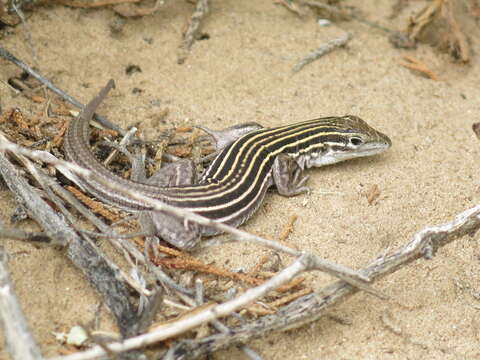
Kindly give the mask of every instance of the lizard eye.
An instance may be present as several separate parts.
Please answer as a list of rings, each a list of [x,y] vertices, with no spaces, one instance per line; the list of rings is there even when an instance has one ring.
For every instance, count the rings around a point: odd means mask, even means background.
[[[363,142],[364,141],[360,138],[355,137],[351,138],[349,139],[351,140],[349,140],[352,145],[357,146],[361,145]]]

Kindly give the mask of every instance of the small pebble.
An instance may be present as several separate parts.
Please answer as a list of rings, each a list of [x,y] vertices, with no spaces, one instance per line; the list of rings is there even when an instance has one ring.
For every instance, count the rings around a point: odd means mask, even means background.
[[[67,344],[72,345],[79,347],[83,344],[84,344],[88,337],[86,333],[82,327],[78,326],[73,326],[67,336],[66,340]]]
[[[327,19],[320,19],[317,21],[318,25],[323,26],[327,26],[331,25],[331,22]]]

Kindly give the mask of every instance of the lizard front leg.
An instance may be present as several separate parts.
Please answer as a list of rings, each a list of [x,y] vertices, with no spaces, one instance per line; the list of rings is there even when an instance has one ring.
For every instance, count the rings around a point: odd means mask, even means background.
[[[280,154],[275,158],[272,170],[273,177],[273,181],[276,186],[279,193],[284,196],[293,196],[310,191],[308,187],[304,185],[308,178],[308,176],[302,176],[303,167],[296,160],[285,154]]]

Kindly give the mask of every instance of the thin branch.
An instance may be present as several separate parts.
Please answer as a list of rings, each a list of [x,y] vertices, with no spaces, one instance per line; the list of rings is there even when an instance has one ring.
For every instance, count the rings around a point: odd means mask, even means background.
[[[0,324],[4,331],[3,332],[5,337],[7,350],[13,360],[39,360],[43,359],[40,351],[31,334],[24,316],[13,289],[12,283],[9,276],[7,268],[7,256],[3,248],[0,245]]]
[[[57,0],[58,3],[67,6],[75,8],[83,8],[83,9],[103,7],[108,6],[126,3],[137,3],[142,0],[101,0],[97,1],[85,0]]]
[[[48,184],[50,188],[73,208],[77,211],[90,222],[98,229],[103,232],[110,232],[110,227],[106,224],[89,209],[80,202],[72,193],[61,186],[56,182],[53,181]],[[92,236],[91,232],[86,231],[87,235]],[[105,233],[106,238],[114,235],[106,234]],[[102,235],[102,233],[97,233]]]
[[[32,53],[32,57],[35,64],[37,63],[37,56],[34,45],[33,44],[30,30],[30,26],[28,25],[27,24],[24,14],[19,7],[16,6],[15,1],[11,1],[11,5],[14,11],[21,20],[23,27],[24,25],[26,37],[26,42]]]
[[[14,228],[7,228],[2,225],[0,228],[0,238],[7,239],[18,240],[28,242],[33,242],[37,244],[41,244],[53,246],[58,245],[62,244],[55,244],[49,237],[42,233],[36,232],[26,232],[22,230]]]
[[[339,37],[335,39],[329,41],[323,44],[317,49],[313,51],[300,61],[293,67],[292,72],[295,73],[301,70],[305,66],[316,60],[322,56],[329,53],[335,49],[335,48],[344,47],[352,37],[352,33],[346,32]]]
[[[209,9],[208,4],[208,0],[197,0],[196,6],[191,18],[189,26],[184,35],[183,41],[179,48],[178,53],[178,64],[183,64],[187,57],[199,31],[202,19],[208,14]]]
[[[194,313],[190,316],[181,318],[173,323],[162,325],[148,333],[119,342],[110,343],[108,347],[110,351],[118,353],[140,348],[151,345],[183,333],[200,325],[228,315],[237,310],[242,308],[271,291],[284,284],[300,273],[306,270],[311,265],[308,255],[303,255],[289,266],[261,285],[250,289],[240,296],[234,299],[221,304],[209,307],[202,311]],[[82,353],[77,353],[63,357],[52,358],[56,360],[83,360],[96,359],[100,358],[106,354],[105,350],[98,346],[93,348]]]
[[[121,140],[118,145],[120,147],[125,147],[129,145],[132,139],[137,131],[137,128],[133,127],[131,129],[127,131],[127,132]],[[113,149],[113,150],[109,155],[103,162],[104,166],[108,166],[112,160],[116,157],[119,151],[118,149]]]
[[[274,331],[294,329],[317,320],[326,314],[332,306],[344,301],[349,297],[355,294],[357,290],[341,281],[338,281],[314,293],[305,296],[283,307],[275,314],[265,316],[256,320],[232,329],[231,334],[218,334],[200,339],[180,341],[175,347],[173,359],[180,360],[194,359],[203,355],[238,344],[242,344],[270,333]],[[360,272],[376,281],[404,267],[422,257],[429,258],[435,254],[438,249],[457,239],[467,235],[473,236],[480,228],[480,204],[456,216],[454,220],[441,225],[429,226],[416,233],[410,241],[389,255],[380,255],[368,266]]]

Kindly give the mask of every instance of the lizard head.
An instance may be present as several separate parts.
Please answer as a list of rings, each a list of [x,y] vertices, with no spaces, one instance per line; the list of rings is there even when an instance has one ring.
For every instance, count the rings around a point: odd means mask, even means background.
[[[312,151],[307,159],[307,167],[313,166],[317,167],[355,158],[369,156],[379,154],[385,151],[391,147],[392,143],[388,136],[374,129],[359,117],[351,115],[326,119],[326,125],[330,128],[320,138],[321,151]]]

